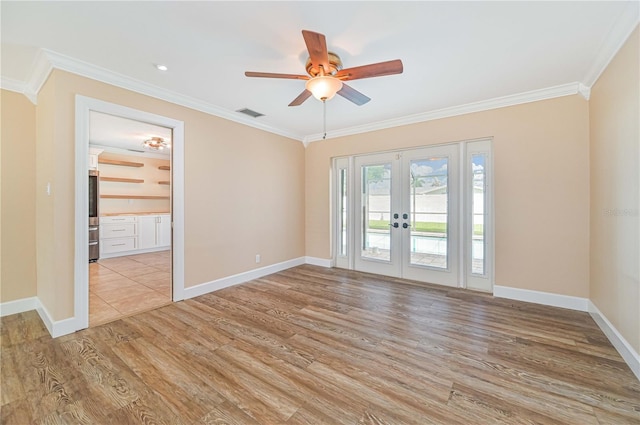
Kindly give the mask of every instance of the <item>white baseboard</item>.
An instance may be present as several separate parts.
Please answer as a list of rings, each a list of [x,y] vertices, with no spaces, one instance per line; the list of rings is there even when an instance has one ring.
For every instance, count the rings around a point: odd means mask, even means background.
[[[315,257],[306,256],[305,259],[305,264],[307,264],[330,268],[334,266],[334,263],[332,259],[327,259]]]
[[[31,297],[3,303],[0,304],[0,317],[1,317],[33,310],[36,310],[48,331],[53,338],[75,332],[77,328],[75,317],[70,318],[57,321],[54,321],[46,308],[45,308],[37,297]]]
[[[595,305],[590,299],[588,305],[588,311],[596,323],[600,328],[625,361],[637,378],[640,380],[640,356],[627,341],[618,331],[615,327]]]
[[[640,356],[590,299],[502,286],[494,285],[494,297],[504,298],[569,309],[588,312],[629,366],[636,377],[640,380]],[[304,264],[310,264],[325,267],[333,267],[333,260],[307,256],[294,259],[230,276],[184,289],[186,299],[191,298],[268,275],[274,273]],[[32,310],[36,310],[50,334],[54,338],[75,332],[78,328],[75,317],[54,321],[48,311],[36,296],[23,299],[0,303],[0,317]]]
[[[37,297],[30,297],[7,302],[0,303],[0,317],[16,314],[28,311],[35,310],[39,303]]]
[[[72,333],[78,329],[75,316],[73,317],[57,321],[54,321],[45,306],[38,300],[36,310],[53,339],[54,338]]]
[[[500,298],[504,298],[528,302],[550,306],[557,307],[586,312],[588,311],[588,299],[579,297],[563,295],[545,292],[516,288],[494,285],[493,290],[493,296]]]
[[[494,285],[494,296],[496,297],[516,300],[586,312],[590,314],[596,323],[629,366],[636,377],[640,380],[640,356],[612,324],[589,299],[530,290]]]
[[[228,287],[255,279],[300,265],[305,264],[305,257],[301,257],[275,264],[241,273],[190,287],[184,288],[184,299],[188,299]]]
[[[314,257],[300,257],[294,259],[223,278],[184,289],[184,299],[188,299],[214,291],[245,282],[284,270],[304,264],[310,264],[325,267],[333,267],[333,261],[329,259],[325,259]],[[32,310],[36,310],[48,331],[53,338],[75,332],[78,328],[75,316],[64,320],[54,321],[46,308],[37,297],[31,297],[18,300],[0,303],[0,317],[11,315]]]

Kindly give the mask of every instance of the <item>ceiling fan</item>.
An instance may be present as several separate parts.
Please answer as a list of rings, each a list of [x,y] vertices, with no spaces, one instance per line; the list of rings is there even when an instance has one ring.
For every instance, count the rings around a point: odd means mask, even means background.
[[[345,81],[403,73],[403,65],[401,60],[394,60],[344,69],[340,57],[336,54],[327,50],[326,37],[322,34],[302,29],[302,33],[309,55],[306,65],[307,75],[255,72],[246,71],[244,76],[253,77],[291,79],[306,80],[305,90],[287,106],[299,106],[312,95],[323,102],[332,98],[336,93],[348,100],[358,105],[363,105],[372,99],[344,83]]]

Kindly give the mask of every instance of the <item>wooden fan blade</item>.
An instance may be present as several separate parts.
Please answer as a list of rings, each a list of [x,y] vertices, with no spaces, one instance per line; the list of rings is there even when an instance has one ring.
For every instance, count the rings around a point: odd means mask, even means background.
[[[298,106],[308,99],[312,94],[311,92],[305,89],[302,93],[291,102],[288,106]]]
[[[403,72],[403,65],[401,60],[392,60],[389,61],[356,67],[340,70],[335,76],[343,81],[383,76],[388,75],[399,74]]]
[[[273,78],[289,79],[308,80],[310,77],[303,75],[291,74],[273,73],[257,72],[253,72],[247,71],[244,76],[250,77]]]
[[[354,103],[360,106],[370,101],[371,99],[365,95],[344,83],[343,82],[342,89],[337,92],[337,94]]]
[[[327,75],[330,71],[328,53],[325,35],[306,30],[302,30],[302,32],[312,64],[316,67],[322,66]]]

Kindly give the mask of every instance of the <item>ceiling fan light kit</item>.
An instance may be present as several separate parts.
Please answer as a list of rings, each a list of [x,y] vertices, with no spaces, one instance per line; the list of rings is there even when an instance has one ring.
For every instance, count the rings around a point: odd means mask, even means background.
[[[332,76],[317,76],[308,80],[305,85],[306,90],[310,91],[316,99],[323,101],[332,99],[335,95],[338,92],[342,89],[343,85],[342,81]]]
[[[154,150],[162,150],[165,148],[169,148],[172,146],[162,138],[160,137],[152,137],[149,139],[144,141],[142,144],[145,149]]]

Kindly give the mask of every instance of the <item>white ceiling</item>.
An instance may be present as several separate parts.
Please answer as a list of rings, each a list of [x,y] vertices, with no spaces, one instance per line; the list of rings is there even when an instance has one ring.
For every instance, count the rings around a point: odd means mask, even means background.
[[[143,147],[143,142],[154,137],[160,137],[171,145],[172,138],[172,130],[164,127],[98,112],[90,111],[89,142],[90,146],[104,149],[108,151],[122,153],[132,155],[141,154],[145,156],[158,156],[165,158],[170,156],[170,149],[157,150],[149,150]]]
[[[589,88],[638,22],[638,1],[538,2],[221,2],[1,2],[2,63],[1,70],[3,87],[31,87],[40,49],[47,49],[46,57],[57,67],[125,86],[302,140],[314,140],[322,131],[322,103],[312,98],[296,108],[287,106],[304,88],[304,81],[244,77],[244,70],[303,74],[307,55],[301,32],[302,28],[326,34],[329,49],[341,55],[345,68],[400,58],[404,64],[404,74],[352,81],[350,85],[373,99],[359,107],[338,96],[326,103],[329,135],[358,128],[366,129],[381,122],[399,122],[448,108],[563,86]],[[253,120],[234,111],[244,107],[266,114]],[[170,69],[163,73],[154,67],[160,62]]]

